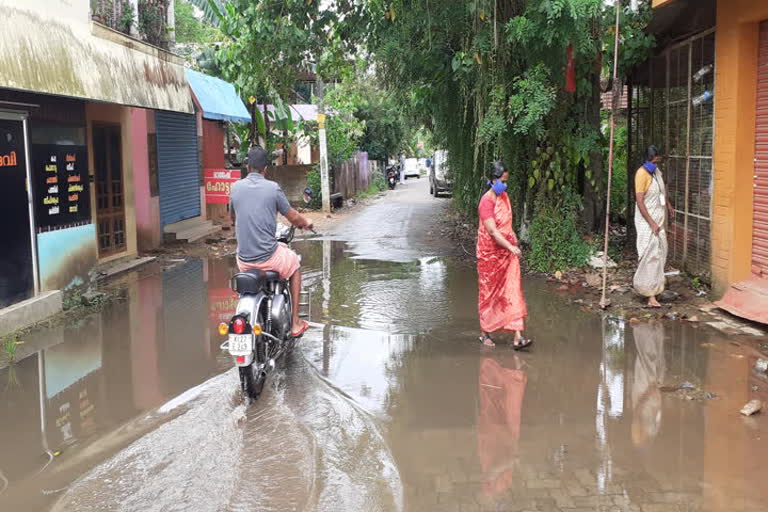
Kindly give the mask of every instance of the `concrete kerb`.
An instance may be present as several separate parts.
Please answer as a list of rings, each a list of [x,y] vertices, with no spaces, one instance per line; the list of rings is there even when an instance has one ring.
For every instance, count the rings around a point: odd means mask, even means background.
[[[27,328],[44,320],[60,313],[63,309],[63,293],[59,290],[44,293],[32,298],[0,310],[0,336],[4,336],[10,333]]]

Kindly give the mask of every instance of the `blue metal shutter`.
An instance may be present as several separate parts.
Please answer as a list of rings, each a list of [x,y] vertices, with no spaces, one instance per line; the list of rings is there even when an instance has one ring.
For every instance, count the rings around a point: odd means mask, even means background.
[[[198,149],[196,120],[194,115],[164,112],[155,112],[157,144],[159,196],[161,225],[163,226],[201,215]]]

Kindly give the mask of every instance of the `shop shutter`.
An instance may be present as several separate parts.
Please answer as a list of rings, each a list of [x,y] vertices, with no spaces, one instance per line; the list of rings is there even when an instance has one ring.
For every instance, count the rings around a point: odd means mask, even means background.
[[[768,277],[768,20],[760,25],[760,37],[758,71],[757,109],[754,184],[752,269],[755,274]]]
[[[156,123],[160,214],[162,226],[201,215],[198,143],[195,116],[168,112],[155,112]]]

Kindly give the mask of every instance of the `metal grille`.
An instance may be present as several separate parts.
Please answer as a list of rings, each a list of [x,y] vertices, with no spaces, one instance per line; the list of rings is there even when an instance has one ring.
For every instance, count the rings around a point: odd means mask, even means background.
[[[647,64],[649,68],[646,84],[632,86],[632,110],[630,114],[632,123],[630,150],[631,173],[641,163],[644,149],[651,144],[659,145],[665,157],[662,167],[670,200],[674,208],[669,235],[669,260],[672,265],[697,275],[708,277],[710,273],[711,237],[710,231],[713,176],[712,172],[714,113],[714,31],[708,31],[669,48]]]

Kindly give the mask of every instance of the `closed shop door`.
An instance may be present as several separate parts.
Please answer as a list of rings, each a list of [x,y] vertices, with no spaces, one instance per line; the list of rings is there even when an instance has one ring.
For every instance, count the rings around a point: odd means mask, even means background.
[[[201,215],[200,196],[200,180],[196,120],[194,115],[163,112],[155,112],[156,125],[160,214],[162,226]]]
[[[0,235],[4,246],[0,256],[0,308],[32,297],[34,290],[33,254],[31,240],[29,202],[27,191],[27,177],[26,150],[24,132],[24,122],[20,119],[12,119],[0,112],[0,175],[2,182],[0,189],[0,216],[3,220],[0,229]]]
[[[755,184],[754,221],[752,231],[752,273],[768,277],[768,21],[764,21],[760,26],[760,50],[758,59],[757,93],[757,125],[755,129]]]
[[[754,186],[752,272],[759,276],[768,277],[768,20],[760,25],[760,38],[758,72],[757,112],[755,157]]]
[[[120,125],[94,125],[93,130],[93,148],[95,171],[97,232],[99,256],[103,258],[126,250],[126,237],[124,191],[122,164],[121,135]]]

